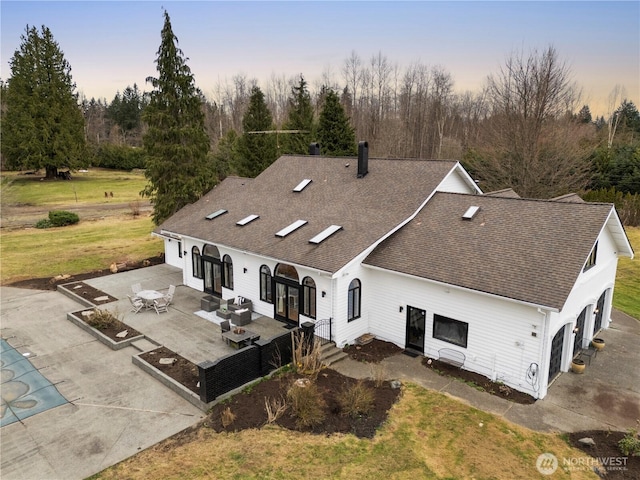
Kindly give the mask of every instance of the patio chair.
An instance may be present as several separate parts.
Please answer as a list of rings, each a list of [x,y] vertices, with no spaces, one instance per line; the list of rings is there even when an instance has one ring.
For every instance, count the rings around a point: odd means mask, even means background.
[[[165,297],[162,298],[154,300],[154,304],[153,305],[158,315],[162,312],[168,312],[168,308],[169,304]]]
[[[176,288],[175,285],[170,285],[167,293],[165,296],[166,299],[168,304],[170,304],[172,303]]]
[[[129,295],[127,295],[128,298],[132,306],[132,312],[137,313],[142,309],[145,307],[144,303],[141,299],[137,297],[133,297]]]
[[[221,334],[226,333],[224,332],[229,332],[231,329],[230,321],[228,320],[224,320],[220,323],[221,329]],[[226,338],[222,337],[224,341],[228,343],[228,342]]]
[[[131,286],[131,288],[133,293],[136,294],[142,290],[141,284],[140,283],[136,283]]]

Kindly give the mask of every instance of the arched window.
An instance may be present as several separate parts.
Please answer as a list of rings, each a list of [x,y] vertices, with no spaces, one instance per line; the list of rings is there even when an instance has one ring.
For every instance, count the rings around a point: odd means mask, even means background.
[[[269,303],[273,303],[272,290],[272,277],[271,272],[268,266],[262,265],[260,268],[260,298],[261,300]]]
[[[354,279],[349,285],[348,296],[348,321],[351,321],[360,317],[361,313],[361,284],[358,279]]]
[[[312,318],[316,318],[316,286],[314,280],[310,277],[305,277],[302,282],[303,288],[303,309],[302,314]]]
[[[192,249],[192,267],[193,277],[201,279],[203,278],[202,265],[202,261],[201,257],[200,252],[197,246],[193,246]]]
[[[234,285],[233,278],[233,264],[230,256],[226,254],[223,258],[223,286],[230,289],[234,288],[233,283]]]
[[[292,265],[284,264],[278,264],[275,271],[275,275],[278,277],[282,277],[299,283],[299,277],[296,269]]]
[[[206,256],[214,258],[220,260],[220,254],[218,248],[215,246],[210,244],[206,244],[203,250],[203,256]]]

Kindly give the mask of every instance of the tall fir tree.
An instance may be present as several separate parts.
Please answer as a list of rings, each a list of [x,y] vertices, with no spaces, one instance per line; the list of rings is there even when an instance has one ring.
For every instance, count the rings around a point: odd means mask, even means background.
[[[155,88],[150,94],[149,103],[142,115],[149,127],[142,140],[148,158],[145,173],[148,182],[141,194],[150,198],[154,207],[153,221],[158,225],[186,205],[194,202],[214,186],[217,180],[212,166],[207,157],[210,146],[209,139],[205,131],[202,94],[195,86],[194,77],[186,63],[183,53],[178,47],[178,38],[173,34],[169,14],[164,11],[164,24],[161,34],[161,41],[156,60],[158,77],[148,77],[147,81]]]
[[[71,68],[50,30],[43,25],[40,32],[34,27],[27,26],[25,34],[21,36],[21,44],[10,61],[11,77],[8,81],[2,119],[2,152],[6,167],[10,169],[45,169],[47,178],[57,177],[58,169],[64,167],[73,169],[86,166],[84,127],[84,118],[78,100],[71,74]]]
[[[307,83],[301,74],[298,86],[293,86],[289,103],[288,117],[284,126],[285,130],[295,131],[282,136],[282,143],[284,146],[283,153],[298,154],[304,154],[308,153],[308,146],[315,137],[314,111],[310,95],[307,88]]]
[[[277,135],[273,130],[272,116],[266,104],[264,95],[258,86],[252,87],[248,108],[243,118],[243,134],[238,143],[238,158],[237,171],[240,176],[255,177],[275,161],[278,155],[277,140]]]
[[[336,92],[331,89],[327,89],[322,110],[320,114],[318,130],[318,140],[321,146],[321,151],[323,155],[334,156],[352,156],[357,154],[357,148],[354,129],[350,124],[339,98]]]

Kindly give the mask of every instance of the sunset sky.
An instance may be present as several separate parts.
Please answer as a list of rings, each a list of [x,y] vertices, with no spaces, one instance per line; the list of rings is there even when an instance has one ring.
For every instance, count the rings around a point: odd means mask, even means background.
[[[623,87],[627,97],[638,106],[640,98],[640,2],[464,2],[460,1],[368,2],[312,2],[132,1],[109,1],[36,2],[3,0],[0,4],[1,24],[1,54],[0,77],[5,81],[10,75],[9,61],[18,47],[27,25],[48,26],[71,66],[77,89],[87,97],[104,98],[111,102],[116,92],[136,83],[143,90],[151,90],[144,78],[156,75],[154,62],[160,42],[164,6],[170,15],[173,29],[199,87],[210,98],[215,98],[215,87],[240,73],[258,79],[263,89],[272,74],[289,77],[303,74],[313,89],[319,85],[323,74],[329,72],[338,84],[344,84],[341,71],[346,58],[354,51],[366,62],[379,51],[403,71],[414,62],[442,67],[452,75],[456,92],[479,91],[489,74],[497,73],[511,52],[529,52],[553,45],[572,71],[574,80],[583,90],[583,103],[589,105],[594,115],[606,115],[610,109],[608,96],[617,85]]]

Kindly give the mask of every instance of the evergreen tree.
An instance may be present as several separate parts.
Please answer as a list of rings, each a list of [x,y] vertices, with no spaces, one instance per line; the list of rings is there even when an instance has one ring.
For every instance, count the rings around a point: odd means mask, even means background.
[[[588,105],[584,105],[579,112],[577,116],[577,118],[578,122],[582,123],[586,123],[588,124],[592,122],[592,116],[589,108]]]
[[[120,127],[125,139],[141,127],[141,115],[144,104],[144,98],[142,92],[140,92],[135,82],[133,87],[127,86],[122,95],[118,92],[111,103],[108,108],[108,115],[111,120]]]
[[[258,86],[252,87],[248,108],[243,118],[243,133],[238,145],[238,159],[237,170],[239,175],[249,177],[255,177],[275,161],[278,155],[277,146],[277,138],[273,130],[272,116],[266,104],[264,95]]]
[[[45,168],[47,178],[55,178],[59,168],[65,167],[73,169],[85,166],[85,154],[84,119],[80,108],[71,74],[71,68],[58,44],[54,39],[49,29],[43,25],[40,32],[34,27],[27,26],[25,34],[21,36],[22,43],[10,61],[11,77],[8,81],[2,123],[2,152],[6,166],[11,169],[34,169]]]
[[[284,153],[297,154],[304,154],[308,153],[308,146],[315,137],[314,127],[314,113],[310,95],[307,88],[307,83],[301,74],[299,84],[292,87],[292,95],[289,100],[289,105],[288,118],[284,127],[287,130],[299,131],[299,133],[291,133],[287,134],[283,137]]]
[[[322,155],[339,156],[353,156],[357,154],[357,148],[354,130],[349,121],[340,102],[338,95],[331,89],[327,90],[323,89],[326,94],[324,98],[324,104],[320,115],[318,131],[318,140],[321,146]]]
[[[640,114],[637,108],[633,102],[625,99],[613,115],[619,116],[620,120],[619,124],[622,129],[633,132],[640,133]]]
[[[186,63],[182,51],[177,47],[178,39],[173,33],[168,13],[164,11],[165,20],[161,35],[161,41],[156,60],[158,76],[146,78],[154,88],[150,95],[149,105],[144,109],[143,118],[148,123],[148,129],[143,138],[143,143],[148,158],[145,173],[148,183],[141,194],[150,198],[154,207],[153,220],[158,225],[186,205],[194,202],[215,185],[216,179],[211,163],[206,159],[209,148],[209,139],[205,131],[201,92],[195,86],[194,77]]]

